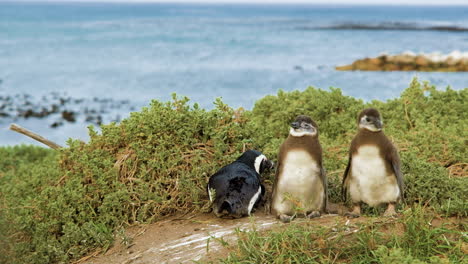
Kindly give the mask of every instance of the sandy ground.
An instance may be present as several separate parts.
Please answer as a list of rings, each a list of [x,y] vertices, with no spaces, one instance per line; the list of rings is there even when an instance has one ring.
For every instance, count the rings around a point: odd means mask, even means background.
[[[266,231],[272,229],[285,228],[288,223],[282,223],[271,215],[266,214],[260,209],[253,216],[239,219],[220,219],[210,213],[201,213],[170,217],[154,224],[130,227],[126,230],[125,239],[118,235],[113,247],[103,254],[98,251],[83,258],[76,263],[81,264],[85,263],[90,264],[153,264],[192,263],[203,263],[210,261],[217,263],[220,258],[226,258],[232,250],[235,250],[237,236],[236,229],[247,231],[251,230]],[[350,219],[343,216],[326,214],[314,219],[296,218],[294,222],[330,227],[332,229],[343,230],[339,227],[347,226],[344,235],[358,232],[362,223],[392,223],[397,224],[386,227],[382,226],[382,232],[395,233],[404,233],[403,226],[397,223],[396,218],[362,216],[358,218]],[[433,218],[431,224],[435,226],[441,226],[445,224],[457,225],[465,220],[456,218]]]
[[[231,245],[235,245],[236,235],[236,229],[245,230],[266,230],[284,225],[272,216],[258,211],[254,216],[237,219],[220,219],[211,214],[200,214],[172,217],[150,225],[129,228],[126,232],[127,243],[123,243],[122,239],[117,239],[114,246],[105,253],[95,256],[91,255],[83,259],[78,263],[101,264],[115,263],[130,264],[148,264],[153,263],[157,264],[168,263],[194,263],[194,261],[202,261],[215,260],[225,257],[229,254],[229,249],[222,245],[221,240],[225,241]],[[349,222],[346,218],[334,215],[325,215],[315,219],[297,219],[293,221],[312,221],[320,225],[329,226]]]
[[[221,219],[216,217],[212,214],[203,214],[189,215],[178,217],[174,217],[149,225],[129,228],[126,232],[126,236],[130,238],[127,243],[123,243],[122,239],[118,239],[113,247],[103,254],[80,261],[80,263],[99,264],[117,263],[128,264],[146,264],[153,263],[157,264],[168,263],[191,263],[198,260],[215,260],[221,257],[227,256],[228,250],[221,244],[220,239],[230,243],[236,240],[236,229],[245,230],[250,230],[254,228],[261,230],[269,228],[280,223],[271,216],[258,212],[255,216],[238,219]]]
[[[265,214],[263,209],[259,209],[253,216],[239,219],[220,219],[210,213],[199,213],[170,217],[154,224],[136,226],[126,229],[125,239],[118,235],[113,247],[106,252],[101,254],[97,250],[95,253],[81,259],[77,263],[102,264],[118,263],[123,264],[153,264],[192,263],[212,261],[216,264],[220,258],[226,258],[231,251],[235,249],[237,236],[236,229],[247,231],[251,230],[266,231],[273,229],[284,228],[289,224],[282,223],[271,215]],[[403,226],[399,224],[396,218],[362,216],[358,218],[350,219],[343,216],[326,214],[314,219],[296,218],[294,223],[305,223],[320,226],[325,226],[337,231],[346,226],[344,235],[351,234],[359,231],[362,223],[390,223],[389,227],[383,224],[381,232],[402,234],[404,230]],[[448,225],[456,226],[467,220],[463,218],[444,218],[436,217],[431,220],[431,225],[436,226]]]

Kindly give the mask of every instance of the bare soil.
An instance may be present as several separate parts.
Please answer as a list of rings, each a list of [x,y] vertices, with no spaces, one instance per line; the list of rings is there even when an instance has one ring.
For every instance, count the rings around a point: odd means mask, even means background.
[[[236,230],[269,230],[275,228],[281,228],[288,224],[282,223],[272,216],[260,211],[253,216],[239,219],[222,219],[208,213],[201,213],[189,215],[171,217],[159,222],[149,225],[131,227],[126,231],[125,238],[118,237],[113,247],[103,254],[96,252],[78,261],[79,263],[100,264],[118,263],[125,264],[139,264],[188,263],[212,261],[217,262],[218,259],[227,257],[231,250],[235,250]],[[359,231],[356,224],[366,222],[396,222],[386,217],[363,217],[352,219],[336,215],[324,215],[318,218],[312,219],[297,218],[293,222],[306,222],[322,226],[334,227],[339,226],[348,226],[348,234]],[[431,222],[434,226],[459,223],[459,219],[436,219]],[[388,230],[382,229],[386,233],[404,233],[403,226],[393,225]]]
[[[254,216],[237,219],[225,219],[217,218],[212,214],[204,213],[186,216],[172,217],[162,221],[149,225],[129,228],[126,232],[127,239],[118,238],[113,247],[101,255],[93,254],[79,261],[80,263],[99,264],[117,263],[128,264],[146,264],[153,263],[157,264],[168,263],[194,263],[194,261],[215,261],[220,258],[226,257],[231,249],[225,244],[235,245],[236,235],[236,230],[266,230],[285,225],[273,217],[262,212],[256,212]],[[312,220],[296,218],[295,222],[310,221],[319,225],[328,226],[349,223],[349,220],[341,216],[331,215],[325,215]],[[365,220],[361,218],[351,220],[352,222]]]
[[[174,217],[149,225],[129,228],[126,232],[127,241],[121,238],[117,239],[113,247],[103,254],[83,259],[78,262],[93,264],[104,264],[113,263],[132,264],[153,263],[157,264],[168,263],[192,263],[203,258],[205,260],[214,260],[227,255],[229,250],[222,245],[220,239],[229,242],[234,242],[236,229],[245,230],[249,230],[253,228],[260,230],[268,228],[278,223],[275,218],[261,213],[256,213],[255,216],[238,219],[222,219],[218,218],[212,214],[204,213],[194,215]]]

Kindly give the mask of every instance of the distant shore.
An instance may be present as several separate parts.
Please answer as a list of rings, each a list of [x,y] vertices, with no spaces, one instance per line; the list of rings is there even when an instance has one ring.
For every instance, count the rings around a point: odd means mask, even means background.
[[[436,72],[468,72],[468,52],[453,51],[449,54],[445,55],[439,53],[423,54],[417,54],[410,52],[394,55],[388,55],[384,54],[374,58],[367,58],[356,60],[352,64],[343,66],[337,66],[335,70],[344,71],[352,71],[356,70],[367,71],[413,71]]]

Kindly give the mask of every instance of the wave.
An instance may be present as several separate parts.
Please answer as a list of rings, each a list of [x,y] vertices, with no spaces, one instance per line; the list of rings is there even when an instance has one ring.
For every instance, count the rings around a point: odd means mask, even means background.
[[[344,22],[340,23],[320,26],[301,26],[296,28],[299,30],[396,30],[419,31],[438,31],[461,32],[468,32],[468,27],[452,24],[427,24],[417,23],[395,22],[366,23],[354,22]]]

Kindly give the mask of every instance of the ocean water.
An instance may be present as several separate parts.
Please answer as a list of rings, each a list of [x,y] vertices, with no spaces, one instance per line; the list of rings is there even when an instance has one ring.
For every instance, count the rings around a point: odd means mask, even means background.
[[[440,89],[450,86],[455,89],[468,88],[468,73],[364,72],[341,72],[333,70],[335,66],[349,64],[360,58],[377,56],[382,53],[394,54],[407,51],[429,53],[434,52],[449,53],[455,50],[468,51],[468,6],[442,7],[398,6],[255,5],[157,4],[25,3],[0,2],[0,96],[28,95],[39,101],[53,93],[86,100],[109,98],[117,101],[128,100],[131,108],[119,108],[109,111],[124,117],[132,110],[148,104],[151,99],[169,100],[172,93],[187,96],[204,107],[211,108],[215,98],[220,97],[231,106],[251,109],[255,101],[268,94],[276,94],[278,90],[302,90],[310,86],[326,89],[333,87],[341,88],[344,94],[368,100],[384,100],[399,96],[414,76],[429,81]],[[50,128],[50,120],[0,118],[0,145],[34,142],[7,130],[9,122],[16,122],[40,133],[61,144],[69,137],[87,139],[85,116],[79,116],[78,122],[65,124],[57,128]]]

